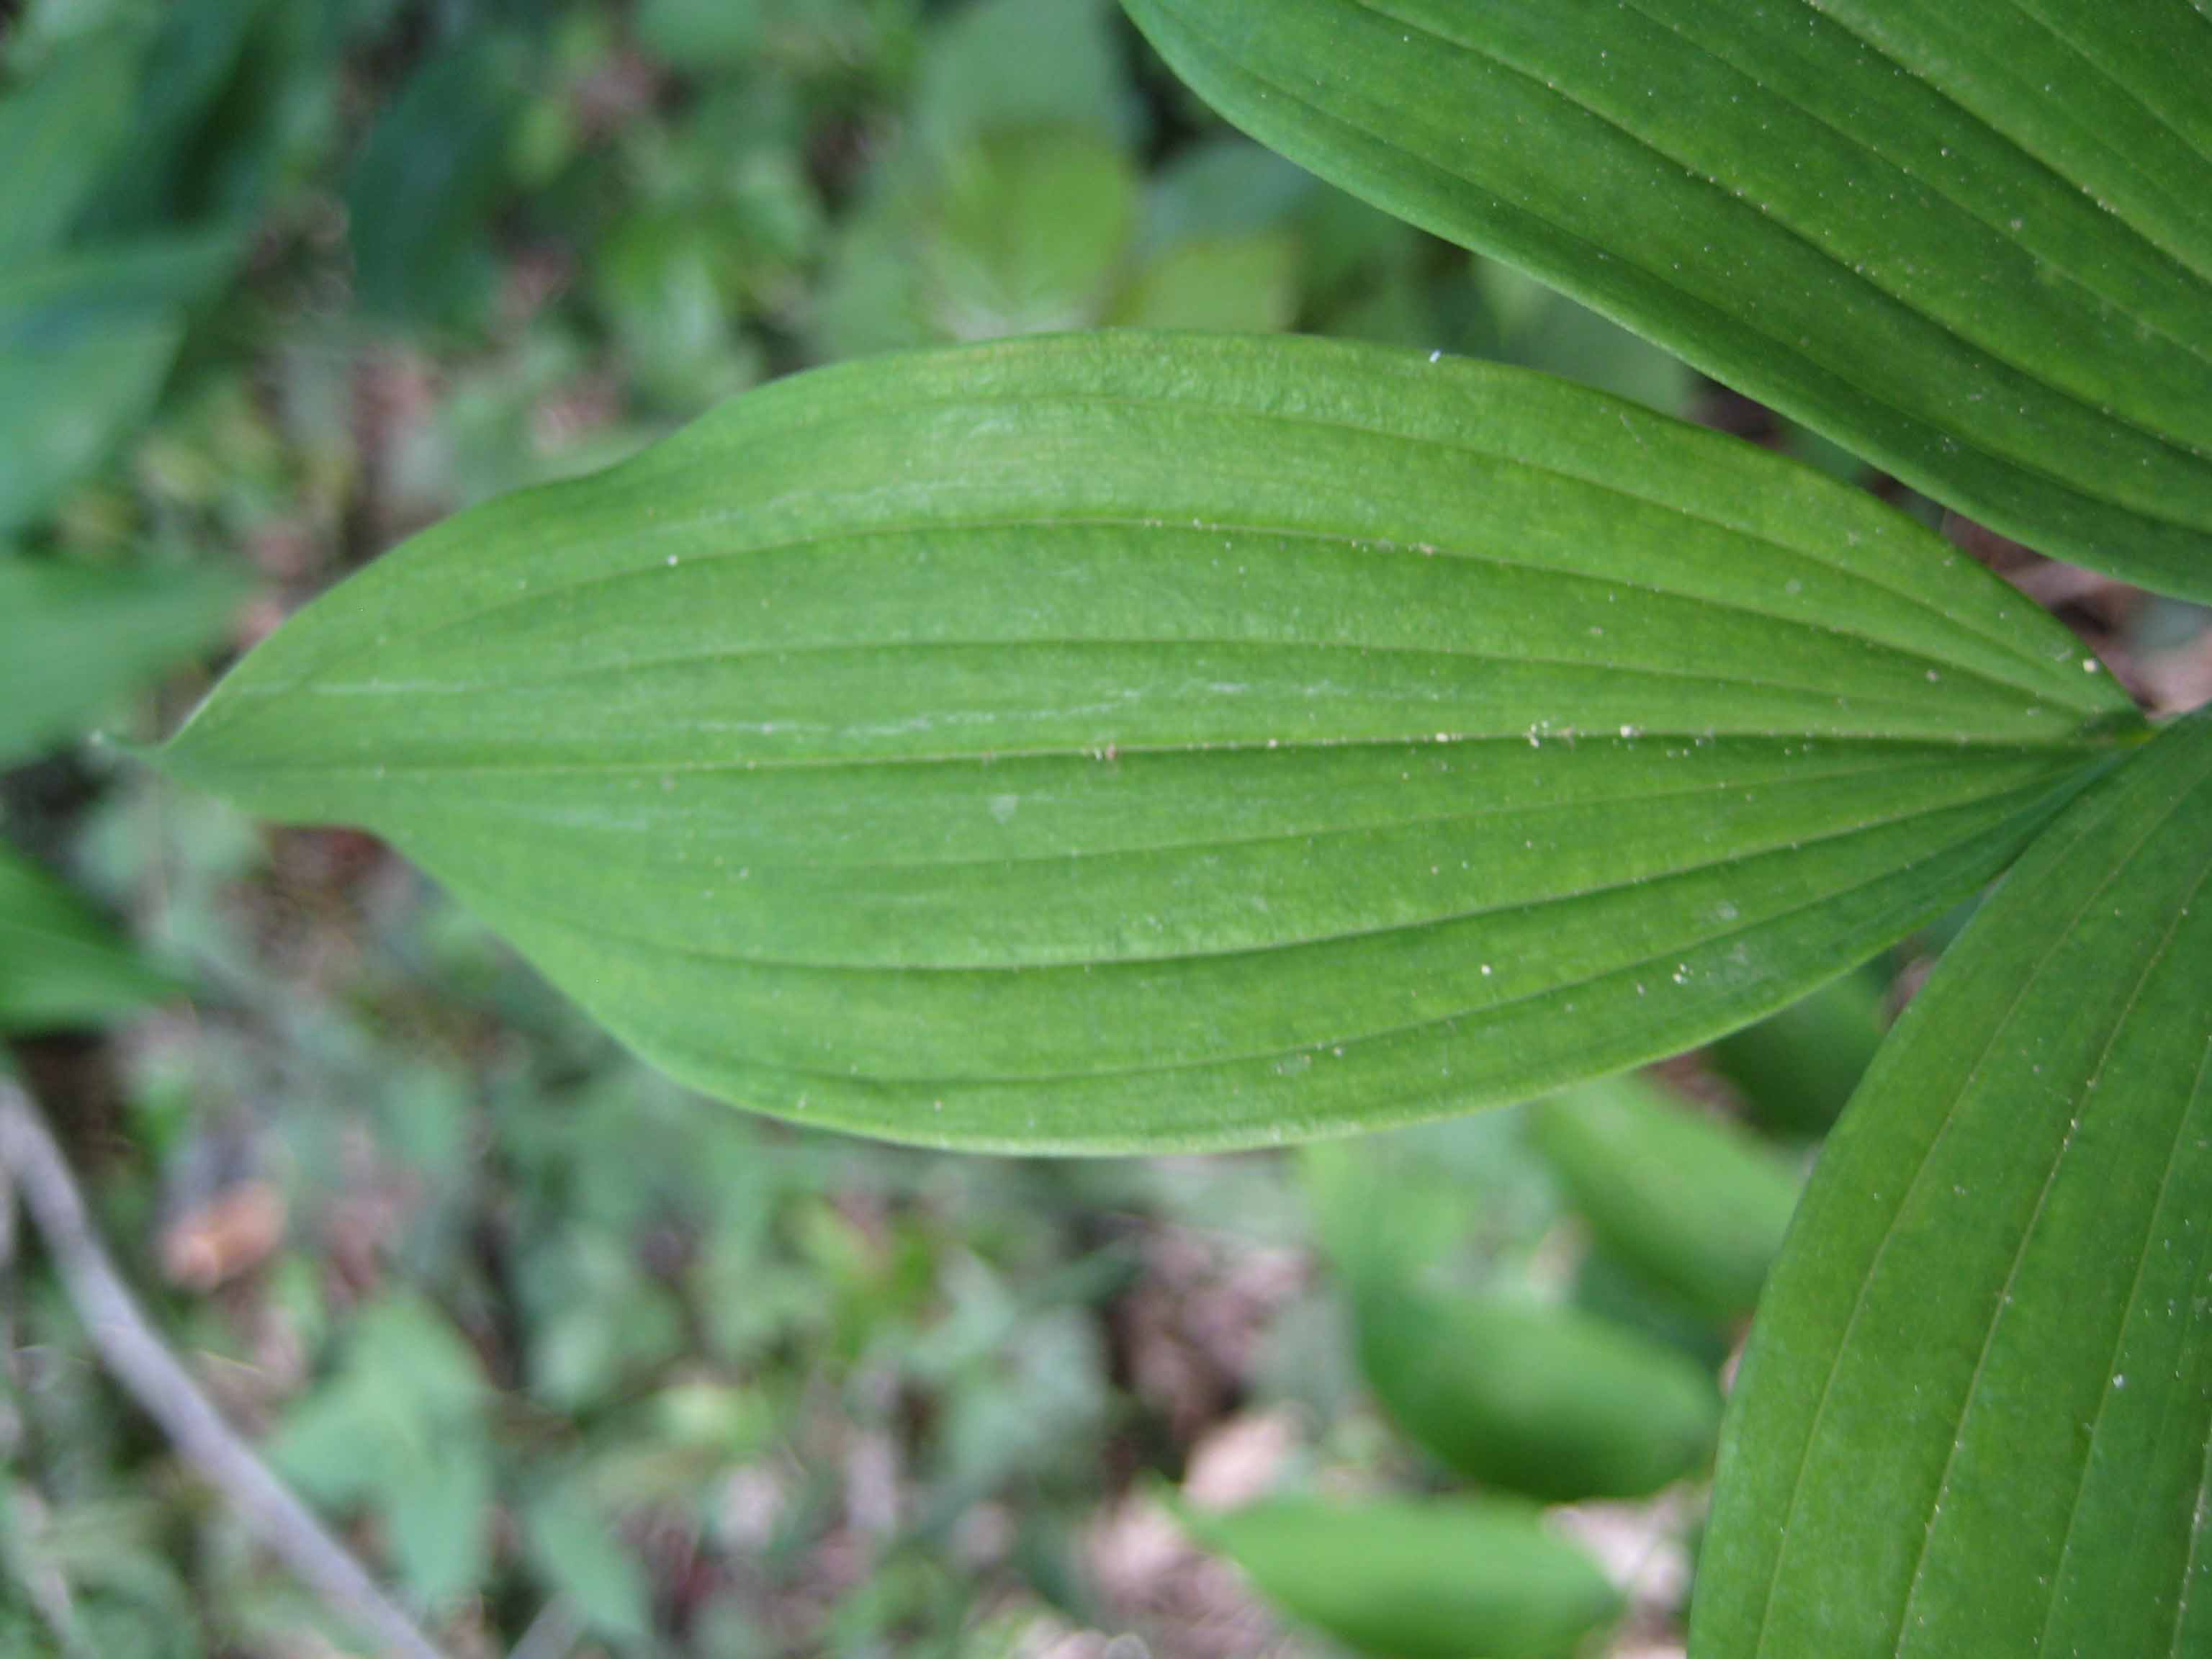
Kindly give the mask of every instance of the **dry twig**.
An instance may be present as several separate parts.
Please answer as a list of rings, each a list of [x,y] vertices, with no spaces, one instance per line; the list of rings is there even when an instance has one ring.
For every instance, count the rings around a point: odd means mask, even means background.
[[[27,1094],[15,1079],[0,1075],[0,1169],[13,1181],[96,1351],[116,1381],[165,1432],[181,1455],[225,1496],[258,1540],[328,1604],[356,1620],[385,1654],[407,1659],[444,1659],[439,1650],[233,1430],[149,1323],[100,1242],[66,1161]]]

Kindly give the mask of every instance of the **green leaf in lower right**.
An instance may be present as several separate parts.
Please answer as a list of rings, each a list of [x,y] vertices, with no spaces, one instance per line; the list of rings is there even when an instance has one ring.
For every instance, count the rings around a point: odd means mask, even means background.
[[[2068,808],[2009,874],[1900,1023],[1830,1142],[1767,1287],[1727,1428],[1692,1630],[1696,1659],[1815,1655],[1824,1659],[2212,1655],[2212,712],[2172,726]]]

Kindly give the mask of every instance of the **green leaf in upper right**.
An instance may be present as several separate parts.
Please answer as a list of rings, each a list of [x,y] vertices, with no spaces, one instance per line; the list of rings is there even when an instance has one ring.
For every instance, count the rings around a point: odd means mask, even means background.
[[[2212,600],[2212,21],[2201,0],[1788,0],[1757,7],[1705,0],[1127,0],[1127,9],[1172,67],[1239,127],[1325,178],[1435,233],[1508,261],[1679,353],[1697,367],[1844,443],[1930,495],[2042,550],[2182,598]]]

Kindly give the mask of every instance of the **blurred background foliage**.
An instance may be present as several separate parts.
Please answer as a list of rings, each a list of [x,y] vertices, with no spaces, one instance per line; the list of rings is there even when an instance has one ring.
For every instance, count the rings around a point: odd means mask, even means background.
[[[131,1275],[205,1386],[457,1656],[501,1653],[551,1606],[552,1650],[727,1659],[759,1655],[1161,1656],[1676,1653],[1725,1375],[1810,1152],[1948,928],[1701,1056],[1519,1110],[1294,1154],[1060,1164],[927,1156],[787,1128],[691,1097],[626,1058],[412,870],[361,836],[268,830],[152,781],[126,751],[177,720],[229,655],[410,531],[491,493],[609,463],[757,380],[856,353],[1092,325],[1315,331],[1532,364],[1793,451],[1926,514],[1926,505],[1583,309],[1357,204],[1224,128],[1171,80],[1105,0],[36,0],[6,26],[0,117],[0,1030],[63,1134]],[[0,1650],[123,1656],[313,1656],[366,1650],[275,1568],[99,1372],[70,1309],[27,1245],[0,1291]],[[2077,626],[2154,708],[2212,695],[2202,617],[1953,525],[1960,541]]]

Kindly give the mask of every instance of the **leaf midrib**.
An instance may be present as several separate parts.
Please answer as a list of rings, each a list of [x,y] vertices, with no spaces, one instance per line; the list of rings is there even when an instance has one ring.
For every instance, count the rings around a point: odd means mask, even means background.
[[[1102,745],[1072,743],[1048,746],[1014,746],[987,750],[787,758],[746,757],[717,761],[545,762],[489,766],[477,764],[396,766],[370,763],[254,764],[252,775],[264,778],[343,777],[375,781],[456,775],[510,776],[713,775],[729,773],[818,772],[913,767],[988,768],[1003,763],[1048,761],[1103,763],[1107,757]],[[1608,730],[1589,733],[1568,727],[1485,734],[1448,734],[1441,745],[1433,734],[1373,738],[1247,739],[1158,744],[1114,743],[1115,759],[1386,749],[1418,752],[1465,744],[1528,745],[1668,742],[1708,745],[1722,742],[1867,744],[1893,741],[1919,748],[1936,740],[1926,736],[1761,728],[1726,729],[1658,726],[1624,740]],[[2007,751],[2047,749],[2054,755],[2077,751],[2087,761],[2114,752],[2127,742],[2073,734],[2041,745],[2012,739],[1984,746]]]
[[[1531,992],[1355,1035],[1322,1036],[1285,1047],[1211,1054],[1203,1058],[1088,1072],[910,1078],[870,1074],[868,1080],[881,1084],[1044,1084],[1167,1074],[1388,1040],[1568,993],[1773,926],[1905,874],[2002,830],[2027,814],[2020,812],[1984,823],[1972,832],[1939,845],[1920,858],[1797,905],[1788,906],[1747,923],[1678,941],[1668,949],[1584,978],[1555,982]],[[1480,910],[1455,916],[1296,941],[1279,941],[1233,951],[1146,959],[1106,959],[979,967],[851,966],[740,958],[710,950],[639,939],[603,924],[572,920],[532,899],[511,897],[494,884],[471,879],[453,884],[463,892],[487,894],[510,910],[526,911],[558,929],[607,940],[631,950],[720,963],[799,972],[899,979],[1031,975],[1062,969],[1079,973],[1096,967],[1157,967],[1167,963],[1247,958],[1431,928],[1490,914]],[[1531,906],[1502,907],[1495,914],[1580,902],[1655,883],[1685,880],[1745,860],[1730,858],[1636,881],[1598,885]],[[1783,844],[1749,857],[1786,855],[1804,845],[1847,839],[1860,829]],[[1902,815],[1865,828],[1889,827],[1959,807]],[[780,1067],[850,1082],[853,1074]],[[410,850],[410,856],[435,873],[436,866]],[[2039,799],[2058,792],[2045,788]]]
[[[1336,641],[1221,637],[1070,637],[1003,639],[917,639],[799,643],[647,657],[573,668],[544,676],[475,684],[404,680],[310,684],[298,695],[334,697],[477,697],[491,691],[525,691],[657,670],[736,663],[851,656],[877,658],[962,651],[1012,658],[1019,653],[1166,648],[1250,653],[1294,652],[1304,657],[1427,659],[1498,666],[1586,671],[1625,689],[1641,680],[1695,685],[1722,690],[1741,689],[1830,701],[1838,710],[1924,716],[1935,712],[1918,698],[1822,684],[1569,657]],[[855,731],[850,722],[817,721],[811,729],[826,738]],[[794,716],[774,721],[779,733],[808,732],[810,723]],[[2022,734],[1974,733],[1973,740],[1989,743],[2030,742]],[[2054,744],[2077,740],[2075,732],[2053,733]]]
[[[832,877],[857,872],[1068,866],[1083,860],[1240,850],[1302,841],[1329,840],[1513,817],[1538,818],[1548,814],[1650,805],[1741,791],[1762,793],[1869,776],[1901,778],[1952,769],[1956,762],[1948,758],[1907,766],[1891,762],[1750,781],[1734,776],[1686,788],[1592,796],[1564,801],[1540,801],[1359,823],[1331,823],[1266,835],[1122,844],[1048,853],[976,856],[965,858],[843,860],[833,863],[797,862],[751,856],[746,867],[753,870],[816,873]],[[458,809],[442,804],[429,814],[411,805],[406,816],[417,821],[429,817],[466,824],[471,802],[463,801]],[[527,811],[518,813],[501,802],[488,809],[493,817],[517,816],[527,821],[544,822]],[[2042,751],[2023,747],[2016,757],[2027,760]],[[2081,765],[2092,764],[2094,752],[2084,752]]]

